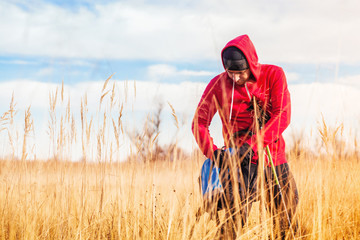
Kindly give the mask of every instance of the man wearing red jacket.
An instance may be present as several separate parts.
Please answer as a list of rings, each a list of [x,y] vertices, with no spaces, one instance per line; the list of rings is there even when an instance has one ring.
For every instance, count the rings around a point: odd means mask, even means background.
[[[228,42],[221,52],[222,61],[225,71],[213,78],[207,86],[198,105],[192,124],[192,130],[199,147],[206,157],[216,160],[223,151],[215,145],[209,131],[209,127],[214,116],[217,111],[222,121],[222,129],[225,147],[233,147],[237,149],[242,158],[241,169],[246,189],[239,188],[246,194],[247,203],[242,214],[243,220],[241,224],[245,223],[251,206],[251,202],[255,200],[257,175],[258,153],[262,153],[260,147],[269,147],[279,180],[283,197],[287,206],[288,215],[292,218],[298,202],[298,195],[296,185],[287,163],[285,152],[285,142],[282,134],[289,124],[291,111],[290,95],[287,86],[286,78],[283,69],[277,66],[258,63],[257,53],[253,44],[247,35],[242,35]],[[270,213],[280,215],[280,229],[288,223],[287,216],[283,214],[284,208],[276,187],[268,158],[265,155],[265,171],[267,208]],[[254,117],[254,101],[255,100],[259,108],[264,112],[266,117],[259,128]]]

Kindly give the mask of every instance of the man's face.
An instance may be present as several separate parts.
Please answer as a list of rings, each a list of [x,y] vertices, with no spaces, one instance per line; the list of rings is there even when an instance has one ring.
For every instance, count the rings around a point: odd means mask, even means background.
[[[226,70],[228,75],[236,84],[241,85],[242,85],[250,79],[251,73],[250,69],[247,69],[239,71]]]

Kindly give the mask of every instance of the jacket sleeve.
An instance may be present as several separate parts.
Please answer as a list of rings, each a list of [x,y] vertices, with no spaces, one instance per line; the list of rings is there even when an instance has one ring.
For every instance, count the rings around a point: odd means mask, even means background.
[[[270,80],[269,89],[269,94],[271,106],[270,113],[270,118],[269,120],[260,131],[258,134],[259,136],[263,136],[263,146],[265,147],[270,144],[278,140],[282,133],[287,128],[290,123],[291,113],[291,105],[290,94],[288,90],[285,74],[281,68],[274,73]],[[256,153],[258,149],[257,142],[257,134],[255,134],[246,142],[251,145],[253,149]]]
[[[196,141],[200,149],[206,157],[211,158],[214,152],[217,148],[213,141],[213,139],[210,135],[209,128],[213,117],[217,111],[216,106],[216,96],[215,94],[216,90],[215,85],[217,78],[216,76],[208,85],[205,90],[202,96],[195,113],[192,124],[192,131],[194,135]]]

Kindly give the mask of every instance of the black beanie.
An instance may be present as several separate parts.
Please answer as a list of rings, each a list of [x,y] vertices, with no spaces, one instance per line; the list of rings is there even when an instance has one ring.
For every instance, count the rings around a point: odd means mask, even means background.
[[[245,70],[249,68],[249,65],[245,56],[241,50],[236,47],[232,46],[227,48],[223,51],[222,58],[223,63],[226,70],[230,70],[239,71]]]

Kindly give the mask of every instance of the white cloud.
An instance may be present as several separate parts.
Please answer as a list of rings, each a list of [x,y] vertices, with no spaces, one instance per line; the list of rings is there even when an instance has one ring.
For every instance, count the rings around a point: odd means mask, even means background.
[[[294,132],[303,134],[305,142],[309,142],[310,146],[314,147],[315,140],[319,140],[319,128],[322,124],[322,118],[324,118],[326,125],[332,128],[343,125],[345,130],[341,133],[344,140],[350,141],[349,147],[353,149],[353,141],[355,137],[358,139],[360,135],[360,109],[355,106],[360,100],[360,88],[348,85],[329,83],[313,83],[311,84],[289,85],[289,89],[291,94],[292,104],[292,115],[290,127],[285,133],[285,137]]]
[[[228,0],[224,2],[214,1],[201,1],[172,4],[166,3],[151,4],[141,1],[131,1],[113,2],[105,4],[96,3],[93,10],[82,8],[71,10],[48,4],[40,3],[34,6],[27,6],[28,10],[19,7],[10,1],[0,2],[0,54],[20,54],[56,57],[137,59],[188,61],[218,59],[220,51],[226,42],[237,35],[248,33],[255,44],[262,62],[280,61],[285,62],[319,63],[324,62],[343,62],[347,63],[360,61],[359,47],[360,35],[356,30],[360,23],[360,17],[357,11],[360,7],[360,2],[355,0],[343,2],[331,0],[324,3],[320,1],[277,1],[273,2],[263,1],[242,1]]]
[[[43,68],[39,70],[36,74],[36,76],[41,76],[39,77],[44,76],[48,76],[53,74],[55,69],[52,67],[46,67],[48,68]]]
[[[152,77],[165,77],[175,75],[177,71],[176,67],[170,65],[164,64],[155,64],[157,65],[152,65],[148,67],[148,75]]]
[[[153,79],[158,79],[167,77],[178,76],[215,76],[216,72],[205,71],[201,71],[183,70],[179,70],[174,66],[166,64],[156,64],[148,67],[147,71],[149,76]]]
[[[286,72],[286,78],[289,83],[298,81],[300,78],[299,74],[298,73],[290,72]]]
[[[186,70],[183,70],[179,71],[180,76],[181,75],[188,76],[213,76],[217,73],[214,72],[206,71],[196,71]]]
[[[37,62],[33,61],[17,60],[0,60],[0,63],[3,64],[9,64],[24,65],[33,65],[38,64]]]
[[[354,76],[349,76],[343,77],[338,79],[337,82],[341,84],[345,84],[358,87],[359,89],[360,87],[360,75],[356,75]]]

